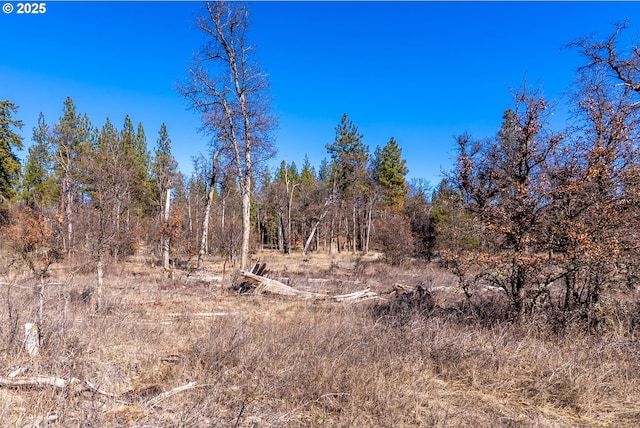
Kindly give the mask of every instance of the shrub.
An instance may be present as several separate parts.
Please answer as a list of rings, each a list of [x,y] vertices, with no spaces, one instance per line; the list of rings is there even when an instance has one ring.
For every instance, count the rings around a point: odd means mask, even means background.
[[[375,223],[375,233],[373,237],[374,243],[374,247],[383,252],[387,261],[391,264],[396,265],[401,264],[405,258],[411,255],[414,250],[414,238],[411,232],[410,221],[406,214],[403,210],[395,208],[389,208],[381,213]]]

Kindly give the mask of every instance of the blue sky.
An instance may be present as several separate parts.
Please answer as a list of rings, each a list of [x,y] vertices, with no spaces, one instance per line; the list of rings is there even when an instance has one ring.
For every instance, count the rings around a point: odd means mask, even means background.
[[[615,22],[629,21],[629,35],[640,34],[640,2],[249,2],[252,18],[250,41],[256,46],[261,66],[270,75],[273,110],[280,122],[275,137],[278,153],[274,164],[283,159],[300,165],[306,153],[316,167],[326,155],[325,144],[332,142],[342,114],[347,113],[360,130],[371,152],[394,136],[402,148],[409,170],[409,178],[423,178],[436,185],[442,171],[451,169],[455,136],[467,132],[478,139],[493,136],[498,130],[504,110],[512,106],[511,91],[523,82],[541,88],[546,97],[558,104],[554,127],[563,127],[565,94],[575,77],[575,69],[583,63],[575,50],[563,48],[567,43],[588,35],[609,36]],[[182,172],[191,172],[191,157],[207,151],[207,137],[198,134],[199,120],[175,90],[175,83],[186,77],[186,69],[203,40],[192,24],[201,4],[194,2],[48,2],[45,15],[0,14],[0,36],[5,45],[0,62],[0,97],[21,106],[16,118],[24,120],[23,134],[27,147],[39,113],[43,112],[49,125],[59,120],[64,99],[71,95],[80,113],[87,113],[95,125],[101,126],[107,116],[119,127],[128,113],[136,124],[142,121],[152,150],[162,121],[166,123]]]

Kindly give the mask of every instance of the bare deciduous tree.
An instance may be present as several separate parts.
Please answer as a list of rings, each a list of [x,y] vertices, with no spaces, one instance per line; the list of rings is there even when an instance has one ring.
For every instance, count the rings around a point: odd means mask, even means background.
[[[222,150],[214,146],[213,145],[212,150],[211,168],[208,172],[209,178],[203,210],[202,225],[201,238],[198,251],[197,266],[198,271],[202,270],[204,266],[204,257],[207,252],[208,242],[209,223],[215,190],[215,187],[219,179],[219,166]]]
[[[581,71],[592,70],[598,68],[606,70],[613,73],[613,78],[635,92],[640,94],[640,47],[634,46],[629,49],[625,56],[625,51],[618,46],[618,40],[623,31],[627,29],[626,23],[616,25],[616,30],[604,41],[594,41],[591,37],[584,38],[569,45],[577,48],[580,52],[589,62],[585,66],[581,67]]]
[[[246,37],[249,23],[249,16],[246,7],[240,3],[206,2],[203,16],[197,20],[197,27],[207,36],[207,41],[196,56],[192,67],[189,71],[189,81],[180,86],[180,92],[189,100],[191,107],[202,114],[203,129],[210,134],[228,150],[236,173],[242,199],[242,229],[241,268],[248,269],[251,221],[250,217],[251,203],[252,175],[255,163],[271,156],[273,152],[270,135],[276,121],[269,112],[268,86],[266,76],[259,67],[254,55],[255,49],[249,45]]]

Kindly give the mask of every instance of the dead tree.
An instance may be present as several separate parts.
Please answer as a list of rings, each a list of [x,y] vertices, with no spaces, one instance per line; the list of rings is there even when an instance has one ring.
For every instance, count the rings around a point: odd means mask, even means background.
[[[249,15],[245,6],[238,3],[206,2],[203,16],[197,20],[197,25],[209,39],[197,55],[190,71],[190,81],[180,87],[180,92],[191,102],[191,107],[201,113],[204,127],[224,148],[228,149],[237,178],[242,200],[242,228],[241,267],[247,269],[249,262],[249,249],[251,222],[250,216],[251,204],[252,176],[255,162],[272,157],[273,150],[270,134],[276,122],[269,112],[267,80],[253,55],[255,49],[249,45],[246,37],[249,24]]]

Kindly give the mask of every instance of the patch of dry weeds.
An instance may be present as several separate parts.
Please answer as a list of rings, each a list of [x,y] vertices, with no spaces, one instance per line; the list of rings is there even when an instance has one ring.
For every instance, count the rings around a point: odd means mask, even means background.
[[[0,388],[0,419],[18,427],[39,422],[41,426],[60,427],[100,426],[107,427],[241,427],[378,426],[455,427],[500,426],[507,427],[640,426],[639,347],[632,331],[592,336],[577,329],[558,336],[534,322],[517,324],[500,323],[490,326],[469,322],[450,311],[417,311],[404,314],[400,323],[393,313],[380,314],[378,301],[347,304],[295,300],[266,296],[239,296],[225,288],[194,280],[185,274],[170,280],[153,271],[132,273],[125,268],[108,279],[104,309],[95,314],[82,296],[90,292],[91,277],[77,277],[47,291],[42,352],[33,359],[21,350],[21,338],[10,331],[7,308],[11,306],[11,322],[18,325],[35,320],[37,296],[27,281],[1,295],[0,377],[22,366],[27,373],[88,380],[113,396],[45,387],[25,389]],[[430,289],[437,307],[456,300],[450,276],[418,261],[404,267],[388,267],[379,262],[350,256],[344,259],[301,258],[264,255],[274,277],[287,277],[292,285],[330,292],[354,291],[365,284],[380,292],[395,283],[423,284]],[[172,394],[172,389],[192,383],[196,385]]]

